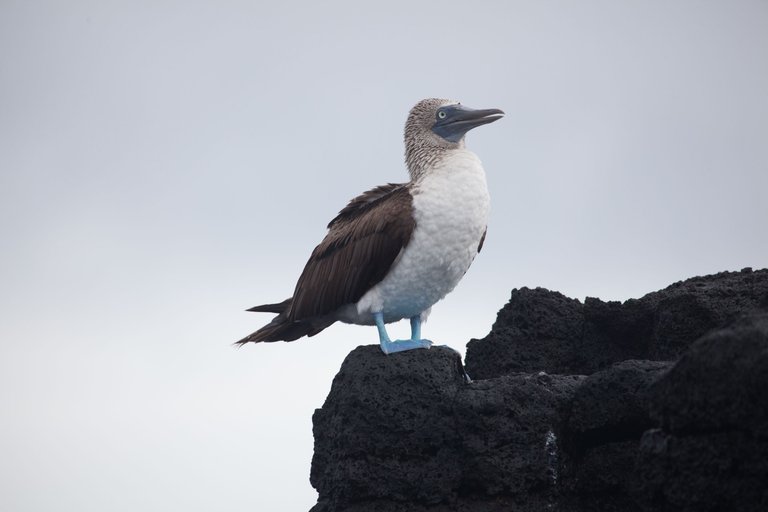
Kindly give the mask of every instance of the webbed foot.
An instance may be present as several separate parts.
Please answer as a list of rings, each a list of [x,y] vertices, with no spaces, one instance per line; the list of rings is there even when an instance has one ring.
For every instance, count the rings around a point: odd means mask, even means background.
[[[381,350],[386,354],[390,354],[415,349],[429,349],[432,345],[432,341],[425,339],[407,339],[403,340],[386,341],[382,340],[380,341]]]
[[[432,341],[421,338],[420,331],[421,322],[420,315],[410,318],[412,331],[410,339],[399,340],[391,341],[386,331],[382,312],[378,312],[373,315],[379,334],[381,351],[385,354],[390,354],[415,349],[429,349],[432,345]]]

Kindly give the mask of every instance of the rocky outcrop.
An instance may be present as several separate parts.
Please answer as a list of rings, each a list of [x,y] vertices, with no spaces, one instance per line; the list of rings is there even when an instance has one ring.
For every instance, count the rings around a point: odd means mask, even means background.
[[[634,467],[639,441],[644,432],[654,426],[649,413],[649,397],[651,385],[672,365],[666,362],[627,360],[589,376],[576,391],[570,405],[569,414],[564,420],[563,451],[567,453],[569,462],[563,470],[564,475],[561,493],[571,510],[632,511],[638,509],[633,493],[635,480]]]
[[[313,418],[316,446],[310,481],[320,493],[320,501],[313,511],[359,510],[374,511],[434,510],[471,505],[477,510],[538,510],[553,502],[558,469],[555,429],[581,377],[518,374],[487,381],[467,382],[458,354],[449,348],[435,347],[428,351],[411,351],[389,356],[383,355],[377,346],[364,346],[356,349],[346,358],[323,408],[317,410]]]
[[[698,340],[651,390],[650,413],[656,427],[643,433],[640,445],[637,472],[641,497],[647,509],[669,511],[768,510],[768,313],[742,319],[730,327],[713,332]]]
[[[357,347],[344,361],[324,405],[314,415],[315,452],[310,479],[320,496],[312,512],[585,511],[768,511],[768,271],[744,271],[690,279],[636,300],[618,303],[588,299],[585,304],[548,290],[515,289],[486,339],[470,341],[466,361],[467,375],[457,354],[445,346],[384,356],[376,346]]]
[[[584,303],[541,288],[513,290],[509,301],[499,313],[490,334],[481,340],[471,340],[467,346],[466,365],[468,373],[475,379],[486,379],[510,373],[543,371],[560,374],[589,374],[626,359],[673,360],[680,356],[694,340],[713,329],[726,326],[740,316],[750,312],[768,309],[768,270],[754,271],[746,269],[740,272],[724,272],[713,276],[699,277],[676,283],[658,292],[624,302],[606,302],[588,297]]]

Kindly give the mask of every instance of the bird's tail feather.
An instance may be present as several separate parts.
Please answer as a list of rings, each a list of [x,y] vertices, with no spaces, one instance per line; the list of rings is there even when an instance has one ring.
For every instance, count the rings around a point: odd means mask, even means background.
[[[336,321],[329,317],[316,317],[305,320],[289,320],[285,314],[281,313],[276,316],[271,322],[255,332],[235,343],[241,346],[249,342],[257,343],[262,342],[293,341],[304,336],[314,336]]]
[[[273,304],[268,304],[256,306],[248,309],[245,311],[254,312],[267,312],[279,314],[287,310],[290,306],[292,302],[293,298],[286,299],[282,302]]]

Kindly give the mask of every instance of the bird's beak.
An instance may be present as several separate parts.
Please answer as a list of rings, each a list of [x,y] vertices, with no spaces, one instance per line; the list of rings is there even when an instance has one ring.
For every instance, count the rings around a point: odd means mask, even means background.
[[[459,104],[442,107],[438,110],[438,116],[432,128],[433,132],[451,142],[457,142],[470,130],[476,127],[493,122],[504,116],[504,112],[499,109],[472,109]],[[445,114],[443,117],[441,113]]]

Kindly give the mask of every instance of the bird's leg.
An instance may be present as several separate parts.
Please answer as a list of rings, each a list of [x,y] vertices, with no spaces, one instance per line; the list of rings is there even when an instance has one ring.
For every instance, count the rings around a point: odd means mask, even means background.
[[[383,313],[379,312],[373,314],[377,328],[380,340],[380,343],[382,350],[385,354],[389,352],[384,347],[392,343],[387,333],[383,319]]]
[[[386,354],[388,354],[420,348],[430,348],[432,342],[424,339],[420,339],[420,332],[421,320],[420,315],[411,318],[411,330],[412,332],[411,339],[405,340],[399,340],[391,341],[386,331],[382,313],[380,312],[373,315],[379,334],[381,350]]]
[[[411,340],[417,341],[421,339],[421,314],[410,318],[411,332]]]

